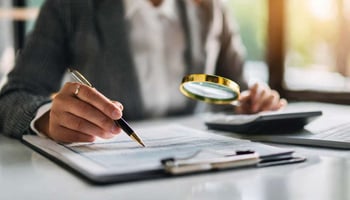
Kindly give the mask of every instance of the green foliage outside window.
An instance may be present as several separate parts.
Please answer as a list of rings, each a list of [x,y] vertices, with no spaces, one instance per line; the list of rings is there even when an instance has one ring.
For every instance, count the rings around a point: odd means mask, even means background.
[[[234,18],[237,21],[240,28],[240,31],[243,42],[247,49],[247,60],[256,61],[265,61],[266,44],[267,24],[267,0],[228,0],[226,3]]]

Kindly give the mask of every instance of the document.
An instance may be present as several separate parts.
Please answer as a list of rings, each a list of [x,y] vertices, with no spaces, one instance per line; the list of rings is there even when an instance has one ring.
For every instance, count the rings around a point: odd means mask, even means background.
[[[248,140],[236,139],[211,133],[206,131],[199,130],[175,124],[159,126],[134,130],[143,138],[146,148],[143,148],[128,137],[125,133],[121,133],[112,139],[104,140],[100,139],[92,143],[60,144],[55,142],[50,139],[32,135],[27,135],[23,137],[24,142],[50,158],[75,170],[78,174],[82,175],[92,181],[98,183],[119,182],[146,178],[159,177],[166,175],[161,162],[163,159],[179,157],[190,157],[199,152],[207,150],[223,156],[233,155],[237,151],[253,151],[258,153],[261,157],[279,154],[291,154],[292,150],[278,148],[258,143],[255,143]]]

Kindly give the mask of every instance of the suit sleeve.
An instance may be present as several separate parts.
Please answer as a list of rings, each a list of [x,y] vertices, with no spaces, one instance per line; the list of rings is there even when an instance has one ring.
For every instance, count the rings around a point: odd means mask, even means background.
[[[50,101],[50,95],[55,92],[60,88],[63,75],[67,66],[68,60],[67,50],[66,26],[67,20],[63,19],[67,10],[61,1],[51,0],[45,2],[41,10],[32,33],[27,39],[24,49],[17,56],[15,65],[12,71],[8,74],[7,81],[1,90],[0,95],[0,132],[6,135],[17,138],[21,138],[23,134],[30,133],[30,123],[40,106]]]

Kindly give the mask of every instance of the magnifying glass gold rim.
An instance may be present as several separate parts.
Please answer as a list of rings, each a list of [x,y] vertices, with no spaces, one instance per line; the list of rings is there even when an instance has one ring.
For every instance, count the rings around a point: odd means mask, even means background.
[[[240,90],[239,85],[232,81],[226,78],[220,76],[204,74],[191,74],[184,77],[180,86],[180,90],[184,95],[188,97],[196,100],[200,100],[205,102],[219,104],[229,104],[235,101],[239,98],[240,92]],[[224,87],[231,91],[235,94],[233,98],[221,99],[206,97],[195,94],[185,89],[184,85],[189,82],[206,83],[216,84],[220,86]]]

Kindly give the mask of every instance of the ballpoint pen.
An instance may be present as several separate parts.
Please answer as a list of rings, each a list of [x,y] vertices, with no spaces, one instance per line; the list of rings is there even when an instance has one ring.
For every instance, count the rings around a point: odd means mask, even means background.
[[[114,120],[115,124],[122,128],[127,135],[144,147],[145,147],[145,145],[140,138],[130,126],[123,118],[121,118],[117,120]],[[76,70],[69,68],[69,71],[74,79],[80,83],[86,85],[90,87],[92,87],[92,84],[81,74]]]

